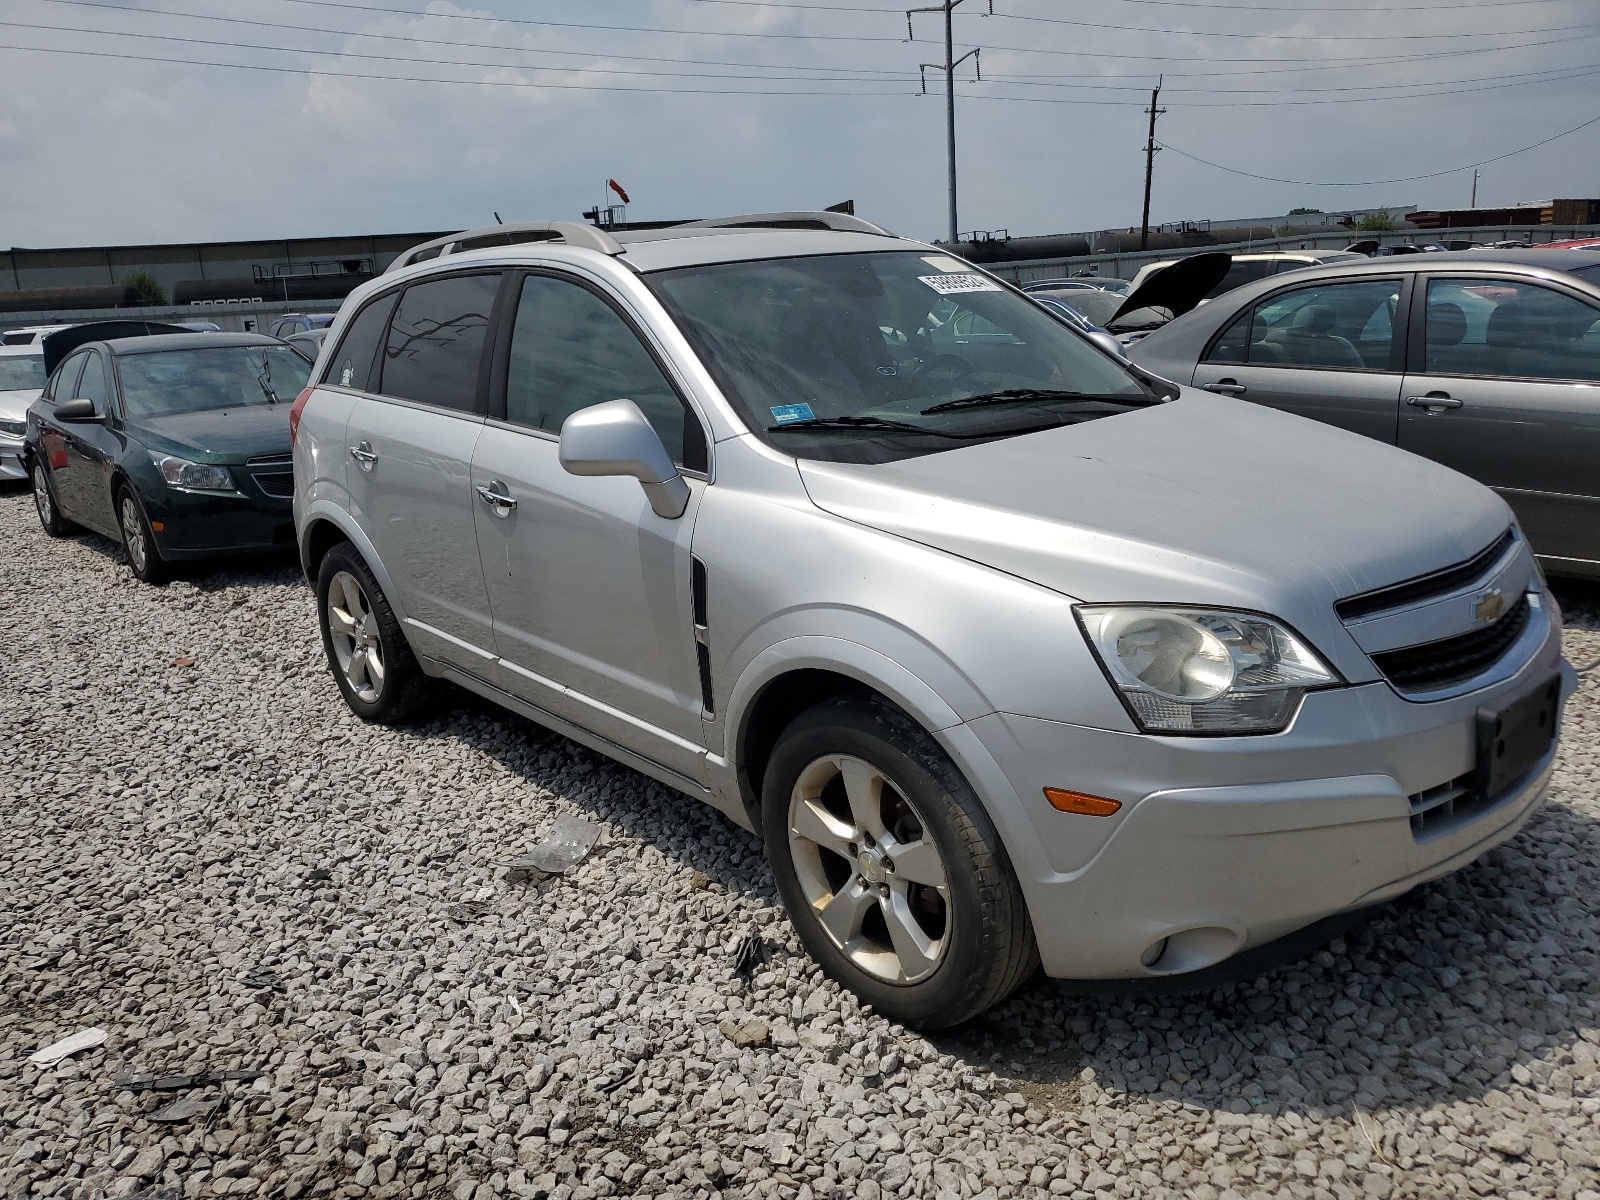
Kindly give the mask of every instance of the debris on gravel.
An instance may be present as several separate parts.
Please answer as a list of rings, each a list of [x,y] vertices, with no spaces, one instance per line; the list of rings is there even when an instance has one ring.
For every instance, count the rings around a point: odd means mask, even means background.
[[[410,729],[367,727],[349,714],[323,664],[310,595],[291,563],[204,566],[159,589],[134,582],[114,545],[91,535],[49,542],[23,491],[0,493],[0,611],[8,656],[0,712],[0,1197],[333,1197],[572,1200],[617,1196],[1032,1198],[1489,1197],[1600,1200],[1600,853],[1597,849],[1600,613],[1585,601],[1569,612],[1568,655],[1583,673],[1549,803],[1517,838],[1454,875],[1419,889],[1306,958],[1247,982],[1195,995],[1084,998],[1042,978],[963,1030],[923,1037],[863,1008],[807,960],[780,909],[757,840],[719,815],[595,754],[458,692]],[[503,856],[565,816],[593,823],[599,839],[565,874],[513,884]],[[105,1043],[43,1068],[27,1056],[89,1025],[106,1030]],[[124,1082],[198,1076],[181,1097]]]

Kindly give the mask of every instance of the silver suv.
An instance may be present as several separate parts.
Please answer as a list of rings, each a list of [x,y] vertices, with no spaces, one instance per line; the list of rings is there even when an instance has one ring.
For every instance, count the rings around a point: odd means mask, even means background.
[[[763,836],[778,887],[809,954],[863,999],[899,1020],[934,1027],[968,1019],[1006,996],[1041,963],[1052,977],[1141,979],[1198,971],[1334,914],[1376,904],[1465,864],[1518,830],[1544,792],[1571,670],[1560,657],[1560,616],[1503,501],[1463,475],[1339,429],[1164,382],[1111,356],[1005,284],[944,252],[838,214],[774,214],[620,235],[560,222],[460,235],[358,289],[345,304],[294,415],[297,531],[332,673],[352,710],[391,723],[417,714],[435,677],[452,681],[708,803]]]

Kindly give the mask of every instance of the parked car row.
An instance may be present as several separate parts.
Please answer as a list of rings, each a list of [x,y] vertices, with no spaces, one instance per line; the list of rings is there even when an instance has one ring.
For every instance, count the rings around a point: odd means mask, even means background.
[[[28,451],[47,530],[66,486],[128,544],[157,558],[195,545],[163,534],[241,521],[277,540],[283,459],[214,431],[286,431],[293,444],[292,540],[313,586],[327,663],[348,707],[366,721],[403,722],[423,711],[444,679],[608,754],[759,833],[800,940],[822,968],[893,1019],[933,1027],[962,1022],[1003,999],[1040,965],[1056,978],[1150,980],[1205,971],[1329,916],[1378,904],[1470,861],[1519,830],[1544,795],[1573,673],[1560,656],[1560,614],[1506,501],[1461,474],[1365,436],[1166,380],[971,264],[842,213],[780,213],[618,234],[559,220],[474,231],[419,248],[345,301],[314,373],[271,339],[159,336],[73,345],[28,417]],[[1192,308],[1229,268],[1226,255],[1175,267],[1115,300],[1121,310]]]

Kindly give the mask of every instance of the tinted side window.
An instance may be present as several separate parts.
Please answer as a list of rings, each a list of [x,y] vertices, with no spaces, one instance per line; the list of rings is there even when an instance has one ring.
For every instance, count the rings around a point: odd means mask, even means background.
[[[337,352],[330,360],[323,382],[364,391],[371,390],[373,367],[397,296],[392,292],[368,303],[349,325]]]
[[[63,402],[76,398],[78,383],[89,352],[81,351],[72,355],[58,367],[50,398],[57,403]]]
[[[1424,371],[1434,373],[1600,381],[1600,310],[1578,299],[1535,284],[1499,279],[1437,279],[1429,281],[1425,322]]]
[[[1315,285],[1277,294],[1255,306],[1247,361],[1260,364],[1364,370],[1392,370],[1393,317],[1398,304],[1401,284],[1396,278]]]
[[[1267,277],[1271,272],[1273,264],[1269,259],[1265,261],[1234,262],[1222,280],[1207,293],[1207,299],[1213,299],[1247,283],[1253,282]]]
[[[461,411],[476,411],[480,361],[500,279],[498,272],[429,280],[411,286],[403,293],[393,319],[383,355],[381,386],[382,394]]]
[[[1244,363],[1248,360],[1250,323],[1253,311],[1248,308],[1239,315],[1216,340],[1207,356],[1208,361],[1231,363]]]
[[[96,414],[106,415],[110,410],[110,396],[107,382],[103,356],[97,352],[91,352],[86,361],[85,369],[77,390],[77,397],[90,399],[94,403]]]
[[[697,419],[690,413],[634,331],[610,305],[581,285],[547,276],[531,275],[524,279],[513,329],[507,391],[507,421],[557,434],[567,416],[586,407],[621,398],[632,399],[646,416],[676,463],[701,470],[705,464],[704,438]]]

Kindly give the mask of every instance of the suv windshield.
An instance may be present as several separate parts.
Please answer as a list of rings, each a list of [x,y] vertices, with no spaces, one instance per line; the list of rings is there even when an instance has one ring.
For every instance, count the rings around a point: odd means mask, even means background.
[[[13,391],[42,390],[47,379],[42,357],[24,356],[0,357],[0,392]]]
[[[312,364],[288,345],[257,345],[174,350],[121,355],[117,360],[124,408],[128,417],[162,416],[248,405],[276,403],[291,404],[307,383]]]
[[[728,263],[655,272],[646,277],[751,430],[769,444],[798,457],[860,462],[890,461],[1124,412],[1162,399],[1123,366],[1033,303],[948,255],[890,251]]]

